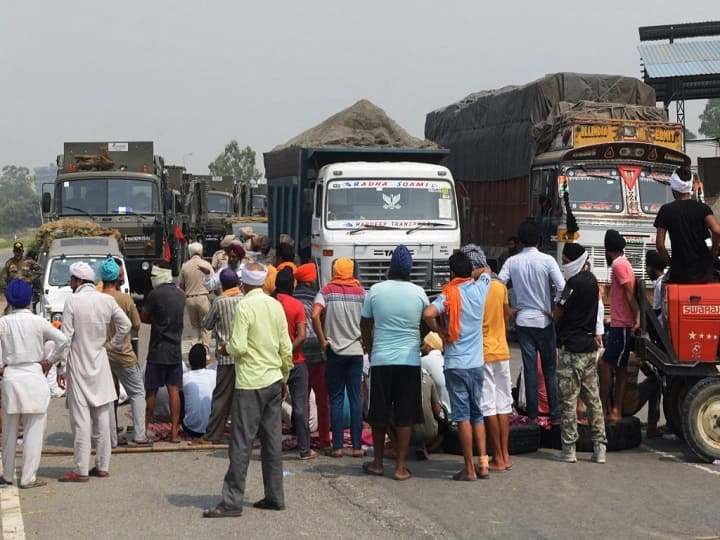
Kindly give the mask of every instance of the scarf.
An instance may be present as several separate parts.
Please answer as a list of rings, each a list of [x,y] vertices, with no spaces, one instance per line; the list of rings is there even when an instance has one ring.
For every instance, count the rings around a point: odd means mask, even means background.
[[[586,251],[577,259],[570,262],[562,265],[561,270],[562,274],[566,281],[580,272],[584,265],[585,265],[589,255]]]
[[[240,287],[236,286],[231,288],[227,289],[222,292],[222,296],[235,296],[241,294]]]
[[[459,288],[460,285],[471,280],[472,277],[462,278],[457,277],[442,287],[442,293],[445,297],[444,307],[448,320],[448,343],[454,343],[459,339],[460,331],[461,306],[462,300]]]

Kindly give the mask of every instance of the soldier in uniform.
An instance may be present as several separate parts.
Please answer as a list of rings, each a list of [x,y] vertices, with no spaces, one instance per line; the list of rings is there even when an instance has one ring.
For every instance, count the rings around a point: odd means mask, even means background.
[[[557,369],[559,397],[561,412],[561,434],[562,450],[552,459],[570,463],[576,462],[577,420],[577,401],[579,396],[586,406],[593,444],[592,462],[605,463],[607,440],[598,383],[597,352],[602,343],[603,326],[597,314],[602,312],[597,280],[589,269],[588,253],[579,243],[565,243],[562,255],[563,264],[561,270],[567,281],[560,300],[552,312],[556,322],[557,342],[561,350]]]
[[[37,299],[37,295],[40,288],[39,281],[42,276],[43,269],[34,259],[24,256],[24,244],[18,241],[13,244],[13,257],[6,261],[3,278],[4,287],[14,279],[20,279],[30,284],[33,289],[33,307]]]

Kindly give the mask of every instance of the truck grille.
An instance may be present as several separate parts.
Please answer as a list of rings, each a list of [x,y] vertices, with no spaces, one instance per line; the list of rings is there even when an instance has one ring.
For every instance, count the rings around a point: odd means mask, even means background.
[[[355,260],[357,277],[366,289],[377,283],[387,279],[389,268],[389,260]],[[425,260],[414,260],[411,276],[411,281],[426,290],[429,290],[431,286],[432,270],[432,262]],[[449,278],[449,266],[447,270]]]
[[[645,280],[647,287],[651,285],[645,273],[645,255],[647,251],[655,250],[655,246],[650,244],[627,244],[624,250],[625,255],[632,266],[635,277]],[[592,247],[588,248],[592,271],[600,282],[609,282],[609,268],[606,263],[604,249],[600,247]]]

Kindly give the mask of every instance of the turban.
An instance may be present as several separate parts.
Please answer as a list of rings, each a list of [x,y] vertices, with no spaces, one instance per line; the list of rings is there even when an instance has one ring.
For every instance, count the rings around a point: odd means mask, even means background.
[[[245,256],[245,250],[242,244],[238,241],[233,240],[229,246],[229,250],[236,255],[237,259],[242,260]]]
[[[20,279],[13,279],[7,287],[5,294],[8,303],[14,308],[25,308],[29,306],[32,300],[32,287],[26,282]]]
[[[70,265],[70,275],[81,280],[90,282],[94,282],[95,278],[95,273],[88,263],[84,262],[78,262]]]
[[[434,332],[430,332],[425,336],[424,341],[425,344],[435,350],[442,351],[443,349],[443,344],[442,340],[438,334]]]
[[[461,248],[461,252],[467,256],[470,261],[472,265],[473,269],[482,268],[488,267],[487,261],[484,252],[481,247],[471,243],[466,245]]]
[[[565,243],[563,249],[562,254],[572,261],[574,261],[581,257],[586,251],[582,245],[578,243]]]
[[[691,178],[689,181],[683,181],[677,173],[678,172],[673,172],[670,179],[670,186],[673,191],[684,194],[688,194],[692,192],[693,183]]]
[[[235,240],[235,236],[231,234],[223,237],[222,241],[220,243],[220,248],[225,249],[229,247],[231,243]]]
[[[237,275],[236,271],[228,267],[224,267],[220,273],[219,277],[221,285],[223,289],[227,289],[237,287],[239,283],[239,279]]]
[[[153,265],[151,272],[151,279],[152,287],[156,288],[163,284],[172,283],[172,270]]]
[[[390,262],[390,273],[397,276],[409,277],[411,273],[413,263],[411,254],[406,246],[401,244],[397,246],[393,252]]]
[[[268,272],[267,268],[265,267],[261,270],[249,270],[247,267],[242,269],[241,276],[243,283],[249,286],[257,287],[263,285],[267,276]]]
[[[562,254],[570,260],[570,262],[562,265],[561,270],[563,277],[567,280],[580,272],[585,265],[589,256],[589,255],[583,246],[578,243],[565,243]]]
[[[335,261],[333,267],[332,273],[334,278],[335,277],[343,279],[348,279],[353,277],[354,263],[352,259],[346,258],[340,258]]]
[[[105,282],[109,282],[116,281],[119,276],[119,267],[113,258],[108,258],[101,265],[99,270],[100,274],[100,278]]]
[[[190,257],[194,256],[195,255],[200,255],[202,256],[203,251],[203,247],[202,243],[198,242],[193,242],[188,245],[188,253]]]
[[[317,277],[317,269],[315,263],[307,263],[298,267],[295,273],[295,279],[299,282],[312,282],[316,281]]]
[[[604,246],[606,251],[613,252],[620,252],[624,250],[626,243],[625,239],[622,237],[618,231],[613,229],[606,230],[606,233],[604,239]]]
[[[646,262],[646,267],[649,267],[663,271],[666,267],[666,263],[663,257],[656,251],[647,251],[645,260]]]
[[[263,284],[262,283],[264,293],[270,295],[275,291],[275,280],[277,273],[277,269],[271,264],[267,266],[267,275]]]
[[[275,292],[278,293],[288,294],[291,295],[294,287],[294,279],[293,272],[291,268],[287,266],[279,270],[275,278]]]

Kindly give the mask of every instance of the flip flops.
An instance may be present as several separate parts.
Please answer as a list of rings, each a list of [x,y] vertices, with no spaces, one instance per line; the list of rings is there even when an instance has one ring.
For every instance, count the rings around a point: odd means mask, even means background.
[[[109,476],[109,472],[100,470],[96,467],[93,468],[89,470],[89,476],[100,478],[106,478]]]
[[[271,510],[281,511],[285,509],[285,504],[279,504],[266,498],[263,498],[253,504],[253,507],[258,509]]]
[[[213,509],[204,509],[202,516],[205,518],[217,518],[236,517],[240,517],[242,514],[242,508],[233,510],[227,509],[220,505],[219,505]]]
[[[342,449],[330,449],[332,450],[327,450],[325,453],[326,456],[336,458],[341,458],[345,455]]]
[[[378,471],[371,468],[373,466],[373,462],[371,461],[367,461],[362,464],[362,471],[366,474],[373,476],[384,476],[384,471]]]
[[[36,480],[28,484],[20,484],[19,487],[21,489],[30,489],[32,488],[46,486],[48,482],[42,479],[36,479]]]
[[[75,472],[71,471],[62,476],[57,481],[61,482],[86,483],[89,482],[89,476],[85,476],[79,475]]]
[[[473,478],[466,476],[463,475],[464,471],[465,470],[455,473],[452,477],[452,479],[456,481],[460,481],[471,482],[477,481],[477,478]]]
[[[398,473],[393,473],[392,478],[397,481],[404,481],[409,479],[412,478],[412,474],[410,470],[406,468],[407,475],[403,476],[400,476],[396,474]]]
[[[318,453],[313,450],[309,450],[311,451],[307,454],[300,454],[299,459],[302,460],[310,460],[314,459],[318,457]]]

